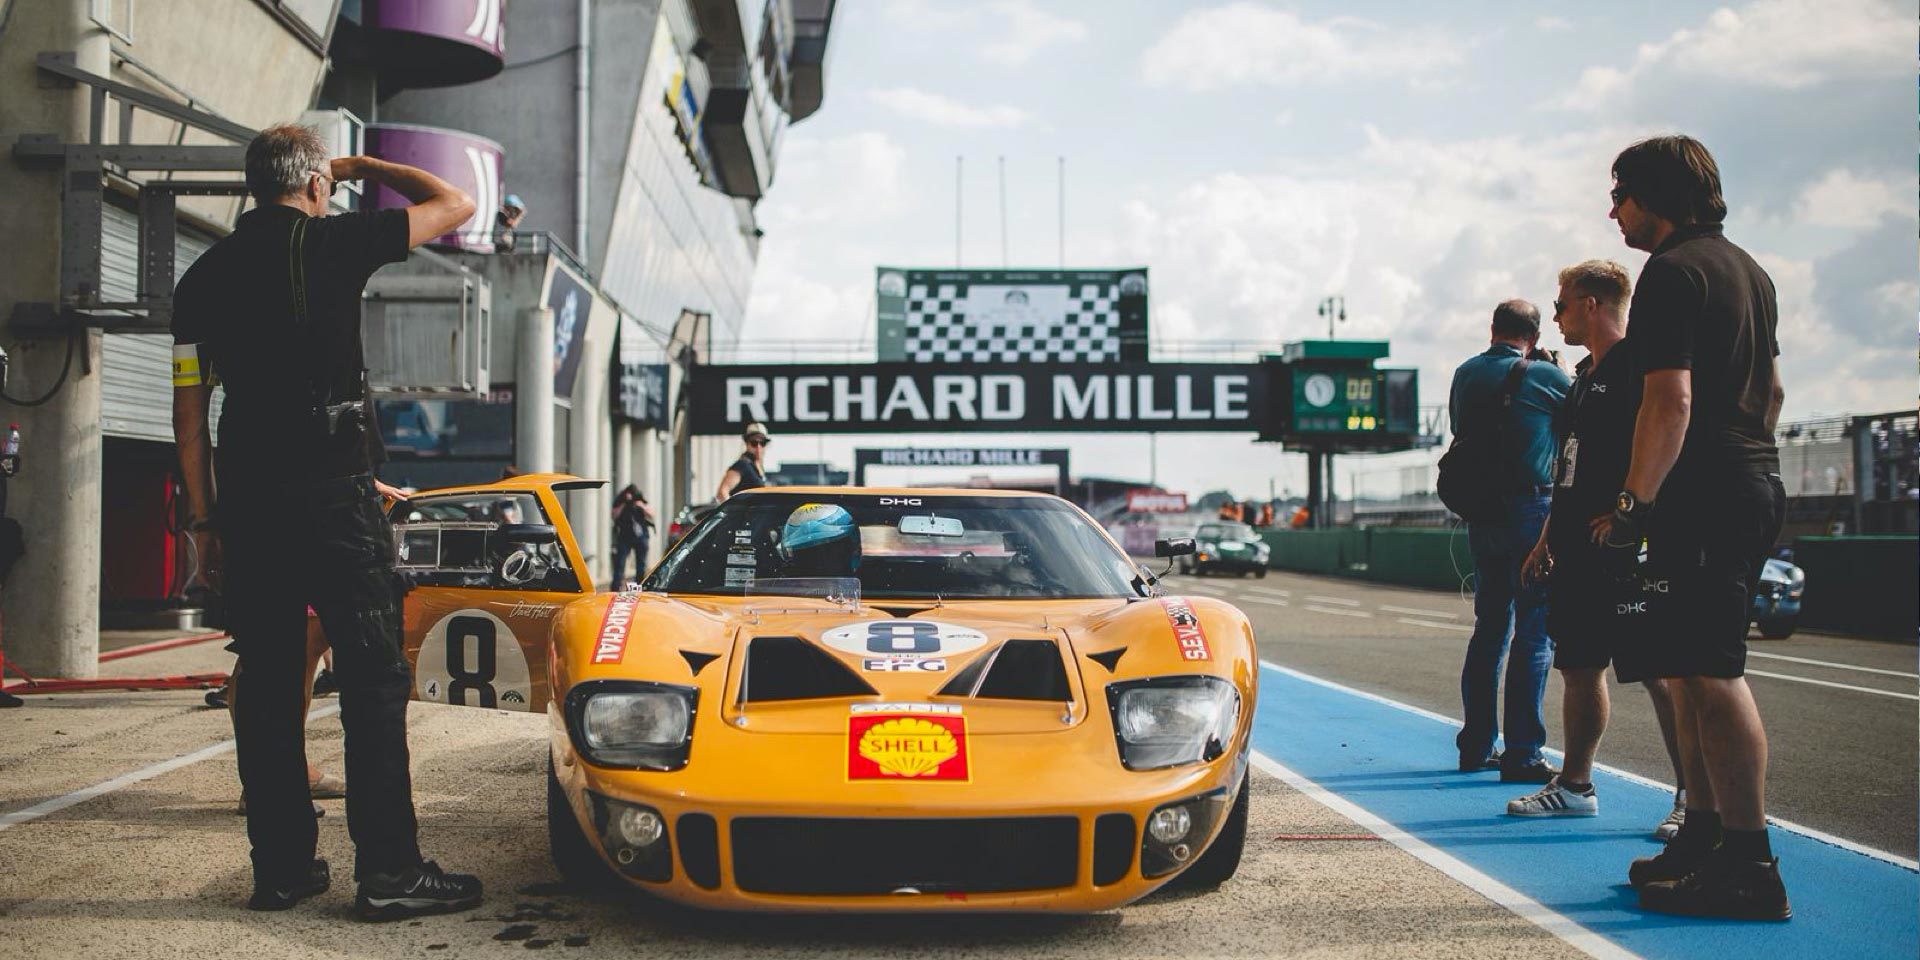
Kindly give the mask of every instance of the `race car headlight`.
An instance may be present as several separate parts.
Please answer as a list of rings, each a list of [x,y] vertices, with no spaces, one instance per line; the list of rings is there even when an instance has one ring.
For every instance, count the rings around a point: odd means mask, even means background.
[[[636,681],[600,680],[577,684],[568,694],[566,704],[569,734],[575,746],[588,762],[597,766],[657,770],[676,770],[685,766],[690,752],[692,725],[698,701],[697,688]]]
[[[1205,676],[1176,676],[1122,682],[1108,685],[1108,701],[1123,765],[1132,770],[1149,770],[1213,760],[1224,753],[1238,724],[1239,694],[1231,684],[1218,678]]]

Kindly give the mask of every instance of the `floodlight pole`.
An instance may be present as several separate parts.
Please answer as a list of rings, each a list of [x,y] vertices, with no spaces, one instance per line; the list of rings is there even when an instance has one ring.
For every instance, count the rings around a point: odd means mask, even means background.
[[[1335,340],[1335,324],[1336,320],[1343,322],[1347,319],[1345,299],[1343,295],[1330,295],[1322,299],[1319,304],[1317,310],[1319,316],[1326,318],[1329,326],[1328,340]]]

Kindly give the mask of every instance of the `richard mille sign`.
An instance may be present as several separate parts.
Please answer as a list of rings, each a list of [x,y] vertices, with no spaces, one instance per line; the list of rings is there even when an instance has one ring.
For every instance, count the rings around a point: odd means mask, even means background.
[[[1264,378],[1258,364],[1196,364],[1024,365],[983,371],[978,365],[883,363],[856,367],[842,364],[799,365],[705,366],[692,377],[694,430],[704,434],[736,433],[744,423],[759,421],[774,431],[811,433],[1007,431],[1255,431],[1266,403]]]

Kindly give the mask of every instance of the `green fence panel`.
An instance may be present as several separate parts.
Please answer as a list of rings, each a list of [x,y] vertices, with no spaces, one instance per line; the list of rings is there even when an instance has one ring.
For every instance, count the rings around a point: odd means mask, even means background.
[[[1391,584],[1441,589],[1459,589],[1472,572],[1472,562],[1464,527],[1456,530],[1401,528],[1373,528],[1368,531],[1368,560],[1364,569],[1356,572],[1367,579]]]
[[[1261,533],[1270,548],[1270,567],[1301,572],[1328,574],[1349,574],[1357,567],[1364,567],[1367,561],[1364,531],[1345,528],[1327,530],[1268,530]]]
[[[1916,583],[1920,581],[1920,538],[1909,536],[1860,536],[1852,537],[1801,537],[1795,544],[1795,562],[1806,572],[1807,586],[1801,617],[1802,625],[1877,636],[1914,640],[1920,620],[1916,598]]]

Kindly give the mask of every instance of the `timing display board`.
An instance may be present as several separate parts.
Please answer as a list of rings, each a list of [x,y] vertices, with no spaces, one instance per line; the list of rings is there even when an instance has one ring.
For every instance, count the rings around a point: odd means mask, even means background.
[[[1364,449],[1378,449],[1383,443],[1393,447],[1418,433],[1418,377],[1416,369],[1378,369],[1352,362],[1303,360],[1270,366],[1278,406],[1270,420],[1274,432],[1262,437],[1296,443],[1342,446],[1353,443]]]
[[[876,282],[878,360],[883,361],[970,363],[1092,363],[1145,362],[1148,358],[1147,269],[1141,268],[1094,270],[945,270],[879,267]]]

